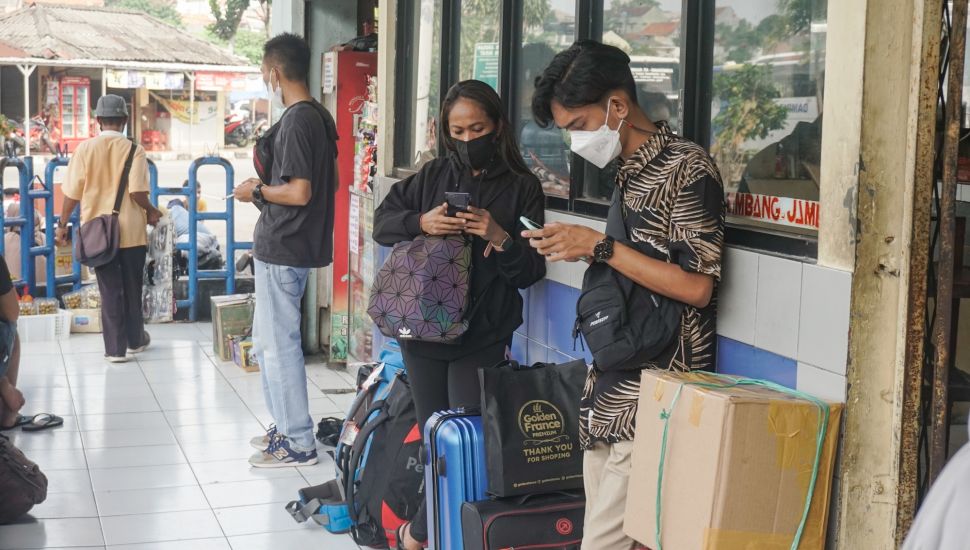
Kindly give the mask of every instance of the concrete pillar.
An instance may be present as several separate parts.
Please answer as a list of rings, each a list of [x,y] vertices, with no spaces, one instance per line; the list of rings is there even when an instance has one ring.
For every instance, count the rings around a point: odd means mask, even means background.
[[[933,56],[924,56],[927,41],[939,40],[939,7],[929,0],[901,0],[889,3],[871,0],[864,2],[830,2],[829,24],[858,26],[864,21],[864,32],[856,35],[857,46],[828,43],[828,52],[844,59],[828,64],[843,75],[838,85],[852,87],[851,66],[840,67],[842,62],[857,64],[861,52],[864,67],[854,78],[860,85],[858,129],[858,195],[850,209],[849,226],[833,228],[820,236],[820,262],[825,249],[827,261],[844,265],[849,258],[854,272],[852,288],[849,353],[847,369],[848,394],[841,461],[839,522],[836,527],[839,548],[894,548],[905,533],[905,513],[912,503],[907,487],[910,481],[901,468],[901,453],[916,443],[901,440],[906,396],[907,340],[913,337],[906,321],[909,310],[913,243],[926,236],[914,231],[915,196],[918,185],[925,185],[924,154],[916,154],[926,146],[925,131],[932,122],[935,83],[926,83],[933,73]],[[850,126],[854,123],[829,117],[830,105],[826,96],[826,140],[836,133],[840,136],[823,151],[845,174],[833,174],[851,184],[852,149],[840,154],[832,145],[851,147],[855,139],[845,131],[834,132],[830,124]],[[832,216],[838,205],[832,196],[823,205],[824,216]],[[838,84],[829,77],[826,90]]]
[[[304,0],[277,0],[272,3],[271,26],[271,34],[274,36],[281,33],[293,33],[302,36],[305,34],[305,14],[306,6]]]
[[[383,106],[393,106],[392,98],[395,91],[395,80],[396,52],[394,46],[396,42],[397,0],[379,0],[380,26],[378,37],[378,96],[382,106],[378,113],[378,126],[379,130],[377,138],[378,151],[377,168],[379,175],[391,175],[394,165],[394,108],[383,108]],[[378,201],[382,199],[386,190],[380,188],[379,182],[375,182]]]

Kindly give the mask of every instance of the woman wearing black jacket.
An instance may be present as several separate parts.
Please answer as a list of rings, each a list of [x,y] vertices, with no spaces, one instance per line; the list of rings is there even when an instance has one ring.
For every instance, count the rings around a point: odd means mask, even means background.
[[[525,289],[545,277],[545,261],[521,235],[520,215],[544,224],[544,195],[540,184],[521,159],[513,131],[496,92],[484,82],[469,80],[454,85],[443,102],[440,122],[448,155],[429,162],[415,175],[395,184],[375,213],[374,240],[388,247],[424,234],[434,236],[464,234],[472,238],[472,267],[470,277],[469,328],[457,343],[400,342],[421,429],[434,412],[462,406],[477,406],[481,400],[477,368],[494,365],[505,359],[515,329],[522,323],[522,299],[518,289]],[[426,511],[422,505],[412,523],[403,528],[403,548],[416,549],[427,539]],[[453,217],[447,216],[446,192],[469,192],[471,207]]]

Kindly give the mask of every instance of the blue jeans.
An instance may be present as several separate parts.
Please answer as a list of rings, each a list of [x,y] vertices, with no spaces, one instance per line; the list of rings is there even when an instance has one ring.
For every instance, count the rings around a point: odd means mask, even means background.
[[[305,452],[315,448],[312,419],[309,415],[306,371],[301,343],[301,301],[306,285],[309,269],[270,264],[254,259],[255,275],[255,307],[253,327],[254,350],[258,360],[262,379],[265,399],[278,431],[290,440],[291,448],[296,451]]]

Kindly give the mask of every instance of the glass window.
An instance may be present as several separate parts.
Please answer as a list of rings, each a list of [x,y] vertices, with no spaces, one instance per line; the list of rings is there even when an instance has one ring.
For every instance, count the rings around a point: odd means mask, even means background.
[[[631,70],[637,86],[637,101],[652,122],[666,121],[674,131],[680,133],[680,89],[682,28],[681,17],[681,2],[669,0],[604,0],[604,14],[603,43],[615,46],[628,54],[631,60]],[[585,168],[582,198],[599,202],[608,201],[612,194],[616,172],[616,162],[602,171],[587,163]]]
[[[523,45],[520,53],[519,72],[517,81],[519,105],[513,107],[513,116],[517,118],[517,128],[521,151],[526,163],[538,177],[548,195],[569,198],[571,157],[566,133],[554,126],[545,129],[538,126],[532,118],[531,105],[535,79],[558,52],[568,47],[575,39],[575,16],[576,2],[572,0],[552,0],[547,2],[526,2],[522,26]]]
[[[437,151],[437,136],[436,119],[440,101],[442,0],[416,0],[408,3],[413,10],[410,20],[405,20],[400,31],[405,39],[401,43],[406,44],[408,51],[399,53],[401,61],[402,81],[398,93],[403,95],[397,113],[399,143],[395,153],[395,165],[405,168],[417,168],[435,156]]]
[[[461,3],[462,8],[460,32],[459,81],[473,79],[483,81],[498,90],[500,66],[500,24],[502,17],[502,0],[466,0]]]
[[[722,173],[728,202],[729,222],[811,235],[817,232],[819,220],[819,182],[822,127],[822,97],[824,73],[827,0],[718,0],[716,4],[711,149]]]

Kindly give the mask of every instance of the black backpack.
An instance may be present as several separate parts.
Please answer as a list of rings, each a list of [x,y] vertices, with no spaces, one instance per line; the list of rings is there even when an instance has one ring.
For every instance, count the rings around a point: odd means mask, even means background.
[[[265,185],[271,185],[275,137],[283,117],[275,123],[262,135],[256,141],[253,147],[253,163],[258,177]],[[323,121],[328,138],[334,141],[339,139],[335,123],[331,114],[315,100],[309,100],[311,104],[320,115]],[[333,153],[336,157],[336,147]]]
[[[577,303],[577,316],[572,334],[575,341],[581,332],[594,358],[594,364],[599,370],[637,369],[656,359],[676,344],[681,318],[685,305],[637,284],[605,263],[593,263],[586,271],[580,296]],[[606,232],[616,240],[649,255],[655,256],[627,237],[637,216],[623,216],[624,205],[619,185],[615,190],[608,215]]]
[[[34,505],[44,502],[47,496],[48,480],[36,464],[28,459],[6,436],[0,435],[0,525],[11,523],[19,519],[30,511]]]

